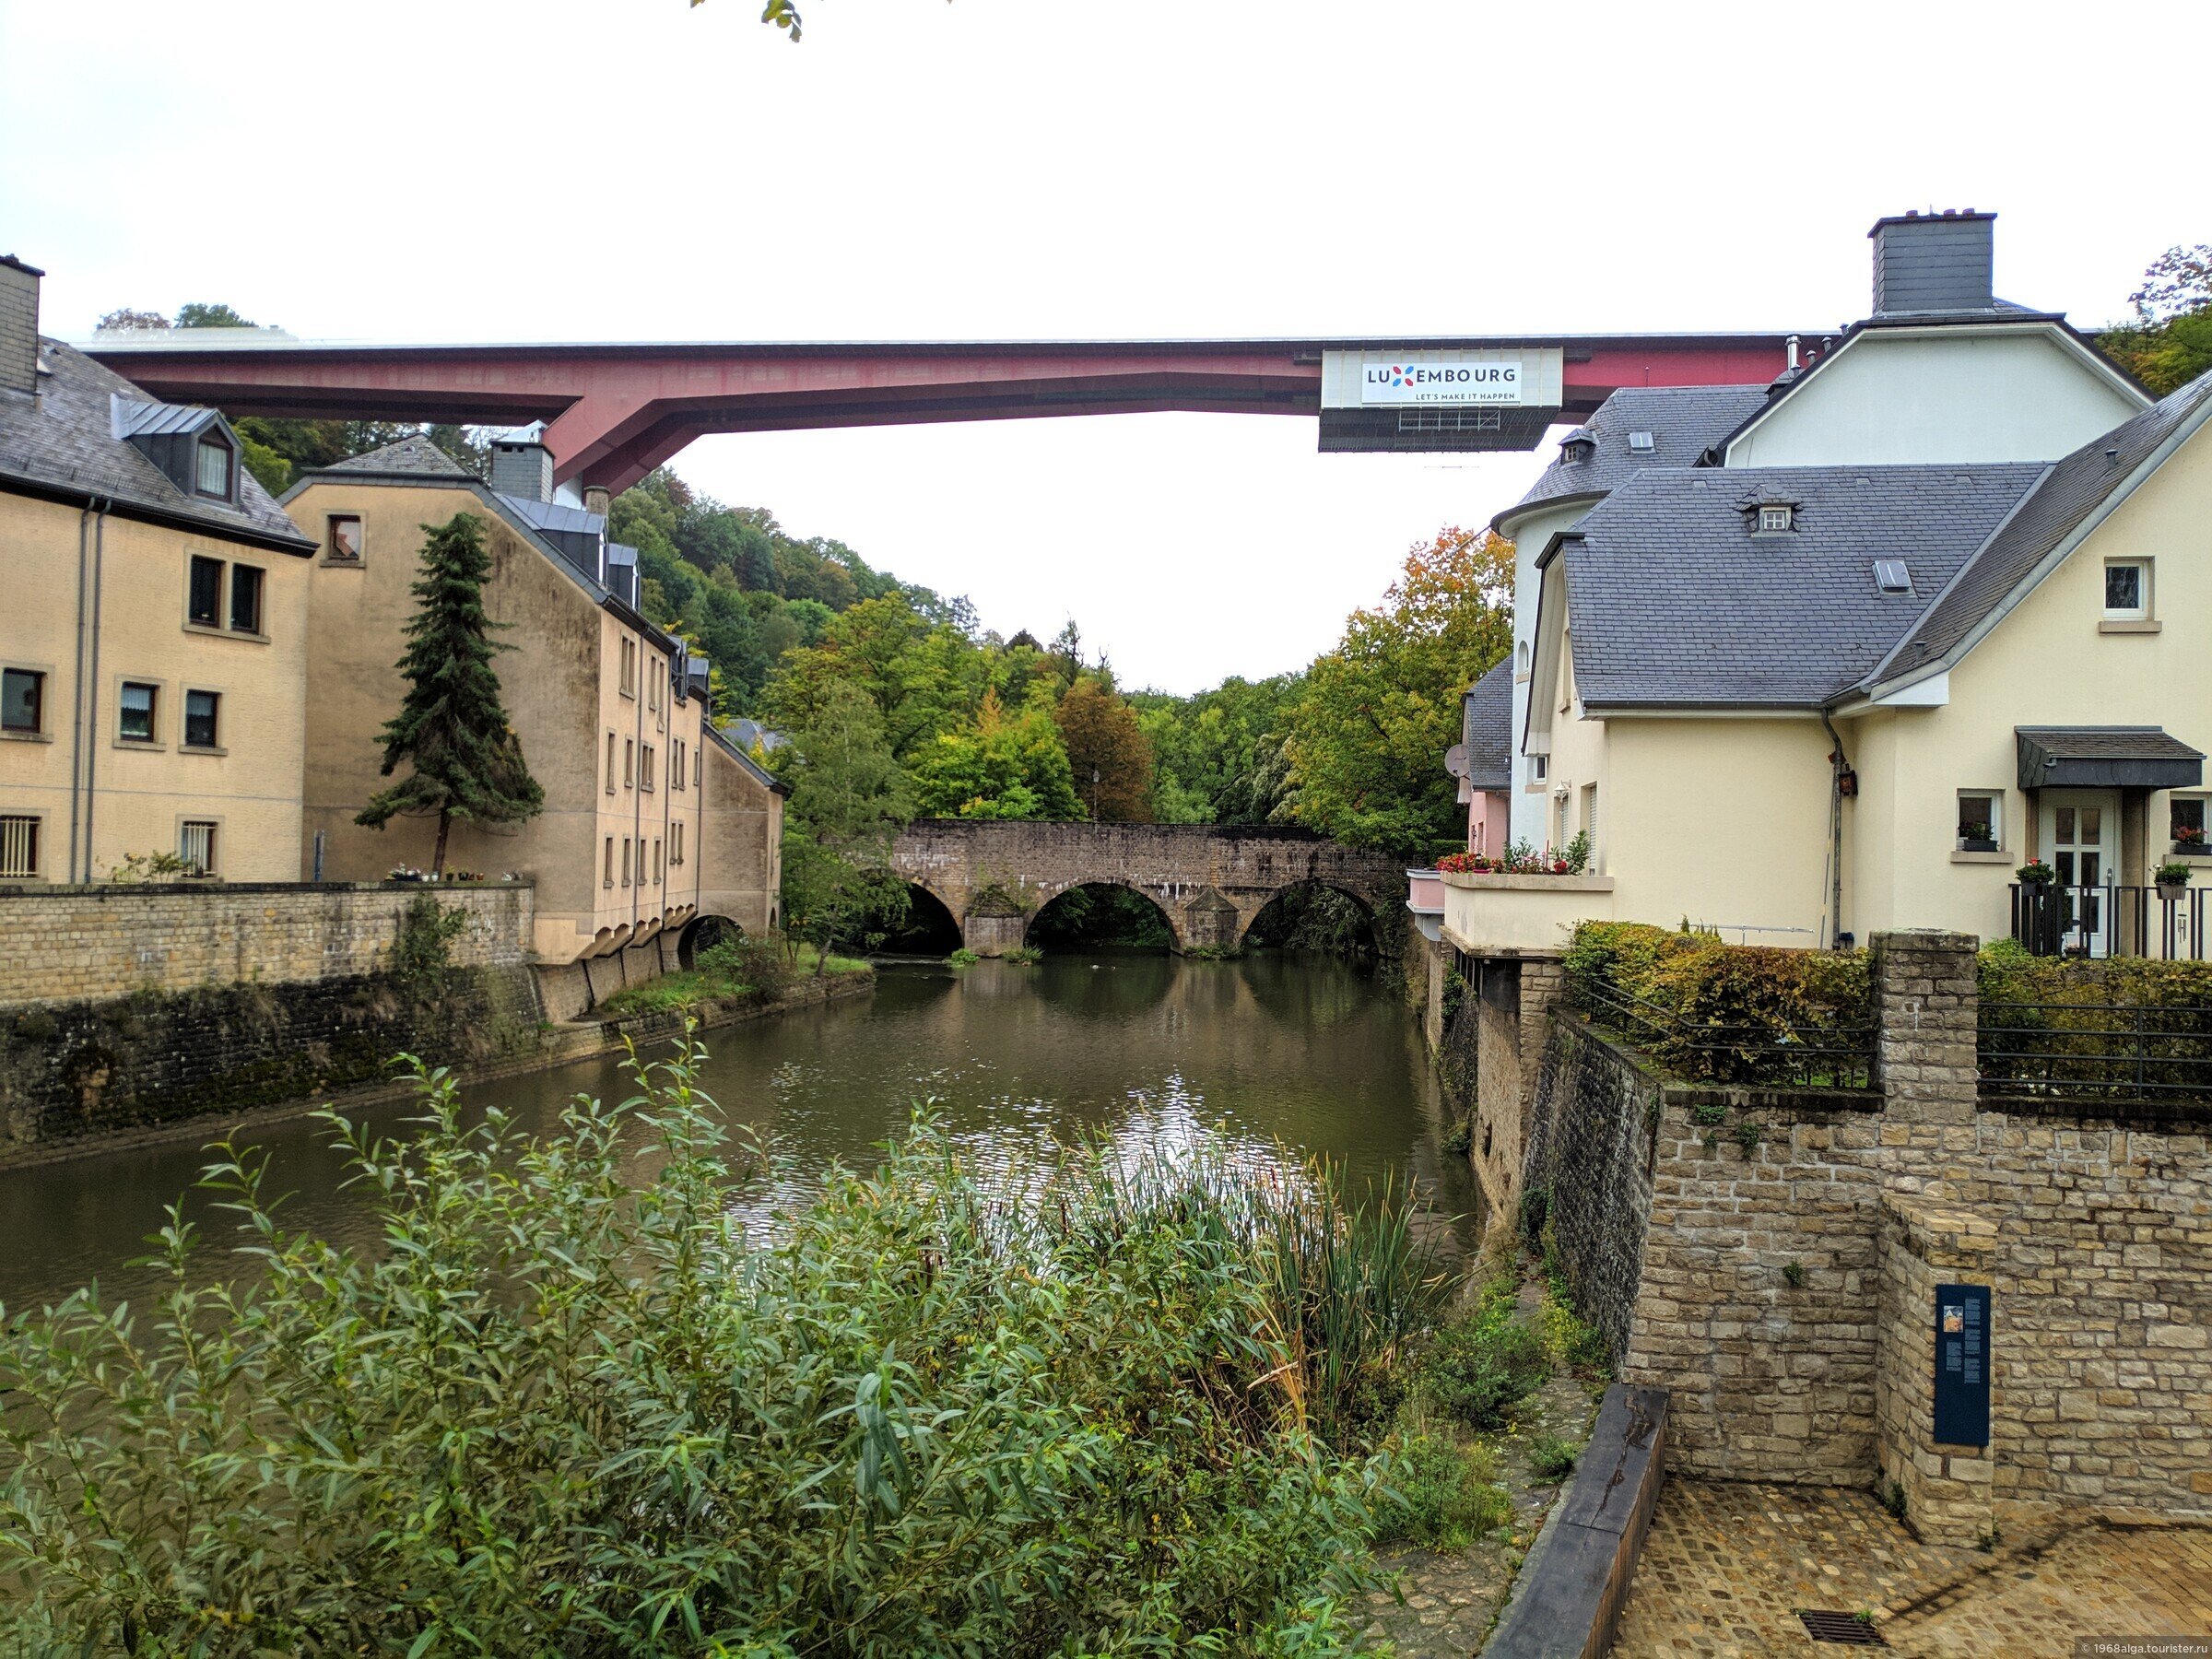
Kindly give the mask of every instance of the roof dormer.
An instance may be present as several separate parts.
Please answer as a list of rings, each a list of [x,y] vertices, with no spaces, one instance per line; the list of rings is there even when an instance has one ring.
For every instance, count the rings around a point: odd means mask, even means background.
[[[111,432],[142,453],[180,492],[201,501],[235,507],[240,501],[242,445],[219,412],[209,408],[174,405],[111,394]]]

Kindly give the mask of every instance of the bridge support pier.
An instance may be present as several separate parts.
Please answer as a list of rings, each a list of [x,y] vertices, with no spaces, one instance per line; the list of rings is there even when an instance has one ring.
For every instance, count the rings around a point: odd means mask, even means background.
[[[1029,918],[1018,912],[1010,914],[972,912],[963,919],[961,926],[963,943],[966,948],[983,958],[1002,956],[1024,944]]]

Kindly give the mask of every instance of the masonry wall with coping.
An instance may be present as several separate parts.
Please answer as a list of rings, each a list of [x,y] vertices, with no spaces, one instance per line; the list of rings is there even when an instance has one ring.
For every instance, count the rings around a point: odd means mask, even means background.
[[[507,967],[524,962],[532,934],[534,891],[530,884],[218,884],[182,882],[149,886],[103,885],[0,888],[0,934],[9,947],[0,955],[0,1006],[100,998],[243,982],[307,983],[371,975],[383,966],[409,904],[427,892],[469,917],[466,928],[449,947],[450,960],[463,967]]]
[[[1524,1180],[1548,1187],[1567,1273],[1593,1319],[1616,1342],[1623,1380],[1671,1390],[1673,1465],[1701,1476],[1841,1485],[1904,1484],[1908,1519],[1925,1537],[1972,1544],[1987,1527],[1977,1464],[1927,1440],[1933,1424],[1905,1404],[1933,1388],[1932,1288],[1940,1274],[1992,1286],[1994,1403],[1986,1491],[1994,1500],[2085,1505],[2164,1516],[2212,1513],[2212,1114],[2192,1124],[2163,1109],[2105,1111],[1977,1100],[1972,939],[1912,934],[1877,940],[1877,1092],[1702,1088],[1667,1082],[1616,1041],[1568,1014],[1555,1018]],[[1995,1240],[1983,1273],[1970,1271],[1983,1237]]]

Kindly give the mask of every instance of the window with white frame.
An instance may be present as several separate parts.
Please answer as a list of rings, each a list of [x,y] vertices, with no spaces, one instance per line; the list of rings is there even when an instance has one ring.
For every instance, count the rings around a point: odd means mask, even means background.
[[[1784,533],[1793,530],[1794,510],[1790,504],[1763,504],[1758,508],[1757,530],[1762,534]]]
[[[217,873],[216,862],[218,826],[213,821],[185,820],[180,824],[179,854],[185,876],[209,878]]]
[[[2151,615],[2151,562],[2147,559],[2107,559],[2104,566],[2103,617],[2112,620],[2147,620]]]
[[[34,877],[40,875],[40,845],[41,819],[34,815],[0,815],[0,879]]]
[[[229,446],[218,437],[210,436],[201,439],[196,450],[196,488],[200,495],[228,500],[231,493],[233,456]]]
[[[2004,818],[2005,793],[1997,789],[1959,790],[1955,830],[1957,850],[1968,852],[1997,852],[2004,844]]]
[[[1548,779],[1548,755],[1539,753],[1528,755],[1528,778],[1533,782],[1543,782]]]

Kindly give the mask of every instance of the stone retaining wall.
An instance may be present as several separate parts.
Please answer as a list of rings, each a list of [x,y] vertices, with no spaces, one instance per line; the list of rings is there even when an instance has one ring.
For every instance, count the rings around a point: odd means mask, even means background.
[[[533,929],[534,888],[526,882],[488,884],[234,884],[182,882],[146,886],[103,885],[0,888],[0,1007],[241,983],[303,983],[359,978],[382,971],[408,905],[426,893],[469,916],[468,928],[448,947],[452,961],[465,967],[507,967],[524,961]]]
[[[1553,1227],[1585,1312],[1619,1346],[1624,1380],[1669,1389],[1674,1466],[1704,1476],[1905,1488],[1908,1519],[1927,1537],[1971,1545],[1986,1530],[1989,1499],[2212,1517],[2212,1116],[1990,1102],[1976,1099],[1972,941],[1949,935],[1891,935],[1877,943],[1879,1092],[1704,1088],[1666,1082],[1618,1043],[1569,1016],[1554,1021],[1525,1181],[1550,1188]],[[1993,1445],[1980,1461],[1932,1444],[1926,1402],[1933,1382],[1932,1285],[1946,1277],[1993,1288]]]

